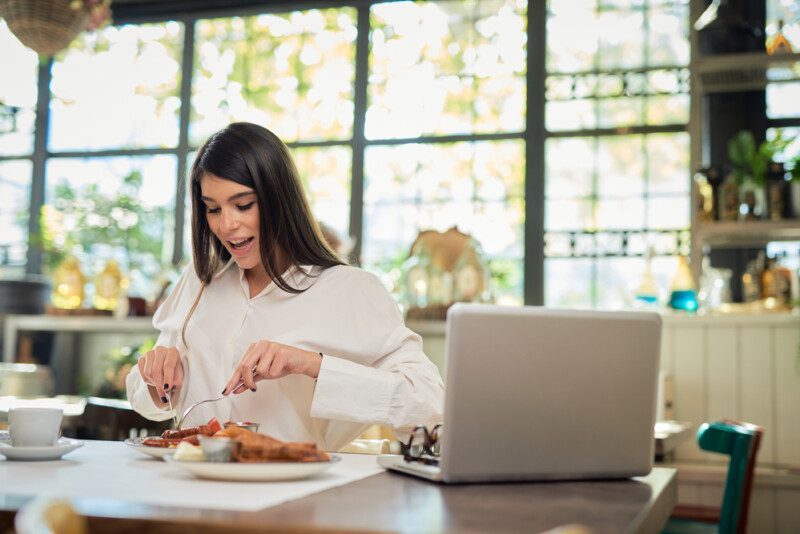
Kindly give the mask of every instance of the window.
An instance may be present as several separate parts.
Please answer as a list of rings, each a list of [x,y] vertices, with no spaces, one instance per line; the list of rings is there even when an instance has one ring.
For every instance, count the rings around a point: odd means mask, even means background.
[[[51,115],[48,147],[53,152],[152,147],[174,147],[178,144],[180,98],[179,93],[183,28],[180,23],[170,23],[133,26],[109,27],[99,32],[83,34],[58,56],[52,68],[50,111]]]
[[[688,254],[690,217],[689,192],[689,94],[688,1],[626,2],[551,0],[548,4],[546,69],[545,220],[545,303],[550,306],[615,308],[627,303],[629,284],[642,274],[648,249],[654,250],[653,273],[665,288],[675,268],[675,254]]]
[[[341,236],[347,236],[350,213],[350,183],[352,163],[352,152],[349,146],[332,146],[328,147],[296,147],[292,149],[292,154],[300,176],[309,197],[312,212],[316,218],[332,228]]]
[[[158,289],[154,281],[172,258],[174,239],[179,128],[181,58],[183,42],[183,25],[173,22],[109,27],[95,33],[83,34],[54,59],[52,73],[48,143],[50,154],[45,169],[45,194],[40,226],[44,271],[53,270],[66,254],[77,256],[92,291],[92,281],[112,258],[119,263],[130,282],[131,294],[153,299]]]
[[[28,208],[30,196],[32,168],[30,160],[2,160],[0,164],[0,268],[8,269],[12,273],[21,274],[26,261],[29,214]]]
[[[400,277],[400,268],[419,230],[435,229],[441,232],[455,226],[478,241],[490,266],[494,296],[498,302],[521,304],[524,212],[526,49],[526,2],[502,1],[451,1],[377,4],[371,8],[370,67],[365,133],[366,137],[362,265],[377,272],[391,288]]]
[[[371,8],[369,103],[366,119],[366,134],[369,139],[412,138],[431,135],[519,132],[524,131],[526,40],[526,2],[500,0],[471,1],[405,2],[378,4]]]
[[[67,253],[77,258],[89,280],[102,271],[108,260],[115,259],[130,279],[131,293],[153,299],[158,288],[152,283],[171,259],[174,222],[176,159],[170,155],[140,157],[50,158],[45,172],[48,178],[42,219],[46,265],[53,269]]]
[[[30,158],[33,152],[35,112],[37,93],[37,76],[38,58],[36,54],[23,46],[8,29],[4,21],[0,19],[0,48],[3,52],[4,81],[0,86],[0,270],[20,275],[24,270],[28,245],[27,240],[29,217],[29,204],[31,193],[32,164]]]
[[[190,220],[184,178],[201,142],[232,121],[252,121],[265,125],[286,141],[294,156],[315,216],[335,230],[357,238],[361,263],[397,291],[401,266],[419,230],[458,228],[476,238],[490,267],[495,301],[510,304],[523,303],[526,232],[545,232],[546,304],[561,306],[615,306],[623,301],[625,284],[641,270],[648,247],[655,250],[654,268],[662,279],[672,273],[676,253],[688,252],[689,192],[688,2],[684,0],[552,0],[547,2],[546,49],[528,50],[528,2],[524,0],[431,0],[411,2],[328,3],[324,8],[283,11],[271,3],[212,16],[181,12],[180,20],[120,25],[82,36],[56,58],[49,73],[51,92],[46,133],[34,148],[33,130],[38,61],[0,25],[0,43],[11,43],[16,87],[0,89],[27,95],[19,104],[19,129],[11,136],[0,134],[0,222],[3,226],[0,261],[24,264],[25,244],[20,242],[30,219],[13,211],[40,186],[45,192],[44,233],[31,239],[55,238],[59,221],[72,224],[71,250],[95,269],[107,258],[118,258],[144,286],[162,268],[189,253]],[[527,124],[528,64],[546,63],[545,228],[526,220],[526,181],[531,138]],[[93,198],[92,208],[134,195],[143,200],[125,212],[92,212],[82,199]],[[31,177],[35,152],[45,160],[44,178]],[[126,226],[133,215],[144,224],[134,239]]]
[[[251,121],[266,126],[285,142],[351,138],[353,122],[353,93],[356,27],[356,11],[351,7],[204,20],[197,22],[196,56],[192,95],[192,118],[189,140],[198,145],[214,132],[235,121]]]

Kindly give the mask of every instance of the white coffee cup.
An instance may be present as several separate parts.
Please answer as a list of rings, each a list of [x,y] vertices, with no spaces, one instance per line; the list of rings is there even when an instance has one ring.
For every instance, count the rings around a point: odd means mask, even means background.
[[[54,446],[60,435],[63,416],[63,410],[59,408],[45,407],[16,407],[10,409],[8,417],[10,438],[12,446],[17,447]]]

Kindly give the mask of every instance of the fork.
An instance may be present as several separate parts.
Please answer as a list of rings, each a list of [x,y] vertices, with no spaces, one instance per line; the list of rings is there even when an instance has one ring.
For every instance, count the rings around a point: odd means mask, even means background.
[[[180,429],[182,424],[189,413],[195,409],[198,406],[205,403],[214,402],[225,399],[225,396],[221,396],[217,398],[202,400],[194,403],[185,409],[180,418],[177,422],[176,426],[176,430]]]
[[[176,430],[180,430],[181,426],[188,414],[198,406],[202,404],[212,402],[216,402],[228,398],[225,396],[219,396],[221,397],[210,399],[202,400],[194,403],[185,409],[180,418],[176,424]],[[243,385],[243,381],[240,380],[231,390],[232,393],[234,391]]]

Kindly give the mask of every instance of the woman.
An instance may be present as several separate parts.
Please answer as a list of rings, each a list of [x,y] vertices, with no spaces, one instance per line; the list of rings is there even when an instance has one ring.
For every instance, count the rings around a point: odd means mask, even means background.
[[[432,424],[442,419],[443,385],[437,369],[423,353],[420,337],[405,327],[395,302],[374,275],[343,264],[326,245],[310,211],[297,171],[286,146],[269,130],[251,123],[235,123],[213,135],[200,149],[191,171],[193,269],[188,267],[153,319],[160,334],[154,349],[143,356],[126,380],[128,398],[136,411],[153,420],[171,418],[170,403],[177,413],[193,402],[225,395],[227,399],[198,406],[183,425],[201,424],[210,419],[260,422],[260,432],[288,441],[312,441],[326,450],[338,450],[373,424],[389,425],[403,435],[418,424]]]

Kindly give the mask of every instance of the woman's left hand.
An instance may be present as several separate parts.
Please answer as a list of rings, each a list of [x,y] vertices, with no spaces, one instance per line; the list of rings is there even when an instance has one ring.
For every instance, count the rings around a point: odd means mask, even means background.
[[[281,378],[290,374],[303,374],[314,378],[318,376],[322,358],[319,353],[304,350],[294,347],[265,340],[251,344],[234,371],[224,389],[223,396],[232,393],[237,394],[249,389],[256,392],[256,381]],[[236,387],[241,381],[242,385]]]

